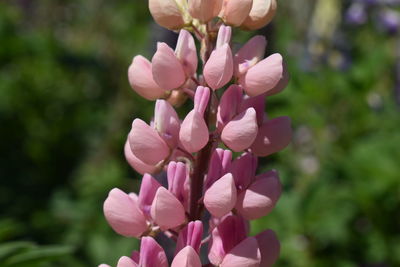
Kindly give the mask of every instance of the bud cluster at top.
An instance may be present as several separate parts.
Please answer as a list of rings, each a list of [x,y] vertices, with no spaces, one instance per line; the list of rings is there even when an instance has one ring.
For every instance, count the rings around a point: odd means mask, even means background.
[[[290,117],[269,118],[265,112],[265,99],[282,91],[288,83],[288,76],[281,54],[273,54],[264,58],[267,41],[263,36],[254,36],[236,52],[232,52],[231,45],[232,26],[252,29],[261,27],[270,21],[276,9],[276,1],[220,0],[149,0],[151,14],[159,24],[171,29],[180,29],[175,50],[164,43],[158,43],[156,52],[150,61],[142,56],[135,56],[128,71],[129,82],[135,92],[149,100],[156,100],[153,120],[148,123],[140,119],[135,119],[125,145],[125,156],[128,162],[135,170],[143,175],[139,194],[125,192],[116,188],[111,190],[104,204],[104,214],[111,227],[122,236],[141,238],[141,250],[120,258],[117,267],[144,266],[183,266],[198,267],[202,265],[228,267],[255,266],[272,266],[279,254],[279,242],[273,230],[267,230],[255,236],[249,236],[249,221],[263,217],[273,210],[282,192],[278,173],[275,169],[257,175],[258,157],[265,157],[284,149],[290,142],[292,133]],[[177,242],[174,255],[168,255],[154,238],[161,233]],[[188,99],[193,100],[193,109],[181,119],[175,109]],[[207,247],[207,261],[201,261],[200,247]],[[194,36],[198,38],[201,47],[199,56]],[[167,183],[164,187],[158,178],[166,176]],[[199,57],[204,61],[199,71]]]

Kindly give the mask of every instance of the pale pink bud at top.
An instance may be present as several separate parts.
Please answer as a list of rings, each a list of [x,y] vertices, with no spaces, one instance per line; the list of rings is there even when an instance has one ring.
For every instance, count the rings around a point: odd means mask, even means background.
[[[206,109],[210,98],[210,90],[208,87],[198,86],[195,93],[194,102],[194,110],[195,110],[202,115],[204,115]]]
[[[275,171],[272,171],[259,176],[258,176],[256,180],[250,185],[248,189],[239,194],[236,205],[236,209],[238,213],[248,220],[254,220],[262,217],[266,215],[272,211],[278,200],[281,193],[281,186],[278,175]]]
[[[202,265],[199,256],[194,249],[190,246],[186,246],[186,247],[179,251],[179,253],[175,256],[171,265],[171,267],[201,267]]]
[[[275,94],[281,91],[287,85],[288,79],[282,57],[280,54],[277,53],[270,56],[259,62],[248,70],[246,74],[240,79],[240,83],[244,88],[244,89],[249,96],[256,96],[265,93],[267,94],[267,96]]]
[[[150,100],[154,100],[158,98],[163,98],[165,95],[165,90],[163,89],[154,81],[152,73],[152,64],[144,57],[139,55],[134,57],[131,65],[128,70],[128,76],[129,82],[133,90],[137,92],[141,96],[146,99]]]
[[[218,15],[221,9],[223,0],[190,0],[188,1],[189,5],[189,11],[192,17],[200,20],[200,21],[204,23],[210,21],[210,20]]]
[[[215,265],[219,266],[227,253],[228,253],[238,244],[246,238],[247,234],[247,226],[243,218],[236,216],[231,215],[224,218],[220,224],[212,230],[212,236],[211,243],[209,246],[209,252],[208,257],[211,263]]]
[[[254,108],[248,108],[247,110],[241,113],[232,119],[224,128],[222,132],[221,137],[222,141],[231,149],[236,152],[238,152],[248,148],[254,141],[257,135],[258,128],[257,123],[256,116],[256,112]]]
[[[248,237],[232,249],[224,258],[220,266],[223,267],[244,267],[242,266],[251,267],[258,267],[262,265],[260,265],[261,259],[261,255],[256,238],[252,237]]]
[[[131,149],[134,155],[138,158],[145,163],[149,165],[155,165],[162,160],[163,160],[170,154],[170,149],[164,141],[159,135],[156,130],[148,125],[143,121],[139,119],[135,119],[132,124],[132,128],[130,133],[128,137]]]
[[[144,237],[141,239],[140,256],[139,265],[137,266],[156,267],[168,267],[168,263],[166,255],[162,247],[151,237]]]
[[[291,120],[288,116],[283,116],[264,122],[266,123],[262,124],[258,131],[257,137],[251,147],[253,153],[258,156],[267,156],[271,154],[275,153],[285,148],[291,141],[292,135]]]
[[[160,183],[156,180],[150,175],[149,174],[145,174],[142,179],[141,185],[138,198],[138,203],[145,216],[149,218],[150,216],[150,211],[153,200],[157,191],[159,187],[161,187]]]
[[[144,216],[142,212],[139,208],[137,203],[124,192],[116,188],[115,188],[110,191],[108,196],[104,203],[103,207],[104,213],[106,219],[110,225],[118,234],[129,237],[139,237],[146,231],[148,227]]]
[[[225,215],[230,212],[235,205],[237,197],[237,192],[236,188],[232,174],[228,173],[213,183],[209,189],[205,192],[203,201],[205,206],[210,213],[215,217],[221,217]]]
[[[239,113],[244,111],[250,107],[252,107],[256,110],[257,118],[257,123],[259,126],[264,122],[265,114],[265,94],[262,94],[257,96],[251,97],[246,96],[242,101],[239,109]]]
[[[275,14],[277,9],[277,4],[276,0],[253,0],[253,5],[248,17],[247,17],[245,21],[243,22],[242,27],[249,30],[255,30],[263,27],[269,23],[271,21]]]
[[[231,85],[224,93],[221,98],[218,108],[217,117],[217,126],[219,131],[223,131],[222,130],[226,123],[228,123],[232,118],[238,114],[238,111],[242,101],[243,95],[243,91],[241,87],[237,85]]]
[[[98,265],[98,267],[112,267],[109,265],[105,264],[102,264]]]
[[[133,154],[128,140],[127,140],[124,147],[124,154],[127,161],[133,169],[134,168],[138,173],[142,174],[147,173],[153,173],[157,171],[157,167],[153,166],[154,165],[149,165],[140,160]]]
[[[236,184],[238,190],[242,190],[248,187],[248,186],[255,178],[255,174],[258,162],[257,157],[256,157],[251,153],[246,152],[234,160],[232,164],[231,171],[235,180],[235,184]]]
[[[230,43],[232,32],[232,28],[229,26],[221,25],[219,29],[216,44],[216,49],[220,48],[221,47],[225,44],[231,45],[230,44]]]
[[[163,100],[157,100],[155,105],[154,122],[154,126],[158,133],[169,146],[172,150],[177,146],[179,139],[180,121],[178,116],[174,108],[167,101]]]
[[[203,70],[204,77],[207,83],[213,90],[217,90],[225,85],[231,80],[233,73],[233,58],[230,46],[225,43],[220,47],[213,51],[210,56],[204,67],[204,72]]]
[[[195,110],[191,110],[188,114],[182,123],[179,135],[180,140],[182,144],[186,151],[193,153],[198,151],[202,149],[207,143],[209,139],[209,135],[208,128],[203,117],[200,113]]]
[[[187,77],[191,77],[192,76],[196,73],[198,61],[197,53],[194,39],[192,35],[187,31],[185,30],[181,30],[179,34],[175,51],[176,56],[180,61]]]
[[[270,267],[275,263],[279,256],[280,252],[280,243],[274,231],[270,230],[267,230],[255,236],[257,240],[260,249],[261,255],[261,261],[260,266]]]
[[[252,38],[244,45],[240,49],[235,55],[234,60],[234,66],[235,76],[238,77],[246,73],[247,70],[263,59],[267,43],[265,36],[257,35]]]
[[[124,256],[120,258],[117,264],[117,267],[138,267],[138,264],[135,262],[130,258],[126,256]]]
[[[160,25],[164,27],[169,29],[174,30],[181,28],[184,24],[184,20],[182,16],[181,12],[175,0],[149,0],[149,9],[155,21]]]
[[[185,228],[180,231],[177,242],[176,247],[175,254],[176,254],[182,249],[187,246],[191,246],[198,254],[200,250],[200,249],[203,232],[203,227],[202,222],[197,220],[198,221],[193,221],[188,224]]]
[[[171,161],[168,166],[167,172],[168,184],[168,189],[179,201],[183,202],[185,197],[184,187],[187,176],[187,171],[186,166],[184,163],[180,162],[175,162]]]
[[[220,14],[219,15],[223,20],[226,24],[234,26],[239,26],[242,24],[249,14],[252,7],[253,0],[224,0],[222,10]]]
[[[173,50],[165,43],[159,42],[157,45],[157,50],[152,59],[152,72],[154,80],[160,87],[166,90],[170,90],[175,89],[183,85],[186,79],[185,74],[183,67],[181,63],[176,56]]]
[[[207,189],[218,179],[226,174],[230,168],[231,164],[232,156],[232,152],[229,150],[224,150],[220,148],[217,148],[212,154],[208,170],[207,177],[205,184],[205,189]]]
[[[185,222],[185,212],[184,208],[177,198],[170,192],[166,188],[160,187],[157,192],[153,201],[151,209],[151,216],[156,223],[160,226],[161,230],[165,230],[179,226]]]

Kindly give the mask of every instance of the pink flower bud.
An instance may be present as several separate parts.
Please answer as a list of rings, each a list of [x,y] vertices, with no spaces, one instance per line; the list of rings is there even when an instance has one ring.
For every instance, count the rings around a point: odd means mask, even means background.
[[[222,4],[223,0],[190,0],[188,1],[189,5],[189,11],[192,17],[200,20],[201,22],[205,23],[209,21],[218,15],[222,7]]]
[[[165,43],[159,42],[157,46],[157,51],[154,55],[152,59],[152,72],[154,80],[160,87],[166,90],[170,90],[175,89],[179,87],[184,83],[186,79],[185,74],[183,67],[181,63],[176,56],[173,50]]]
[[[236,188],[232,174],[228,173],[212,184],[212,186],[205,192],[204,197],[204,204],[208,211],[215,217],[221,217],[225,215],[230,212],[235,205],[237,196]]]
[[[115,188],[110,191],[108,196],[104,203],[103,209],[106,219],[115,232],[121,235],[129,237],[139,237],[146,231],[148,227],[144,216],[142,212],[139,208],[137,203],[124,192],[116,188]]]
[[[292,135],[291,122],[290,117],[284,116],[267,121],[259,128],[257,136],[254,142],[251,147],[253,153],[258,156],[267,156],[271,154],[275,153],[283,149],[290,143]]]
[[[117,264],[117,267],[138,267],[137,263],[134,262],[131,258],[124,256],[120,258]]]
[[[137,92],[141,96],[146,99],[150,100],[154,100],[158,98],[163,98],[165,95],[165,90],[159,87],[153,79],[152,70],[152,65],[147,59],[142,56],[135,56],[128,70],[128,74],[129,82],[133,90]]]
[[[205,122],[203,117],[200,113],[195,110],[191,110],[188,114],[182,123],[179,135],[180,140],[183,146],[188,152],[193,153],[198,151],[202,149],[207,143],[209,139],[209,135],[208,128]]]
[[[171,193],[167,189],[160,187],[157,191],[156,195],[153,201],[151,209],[151,216],[156,223],[160,226],[161,230],[165,230],[179,226],[185,222],[185,212],[184,208],[179,200]]]
[[[287,72],[286,72],[282,57],[280,54],[273,54],[258,63],[248,70],[246,74],[240,79],[240,83],[244,88],[244,89],[249,96],[256,96],[265,93],[269,96],[277,93],[281,91],[287,85],[288,79]]]
[[[261,255],[261,261],[260,266],[270,267],[275,263],[279,256],[280,252],[280,244],[274,231],[270,230],[267,230],[255,236],[257,240],[260,249]]]
[[[257,179],[250,185],[248,189],[239,194],[235,208],[245,219],[250,220],[254,220],[262,217],[266,215],[271,212],[275,205],[278,200],[281,193],[281,186],[277,172],[272,171],[257,177]]]
[[[245,152],[247,153],[244,153],[233,161],[231,169],[232,174],[235,180],[235,183],[237,187],[240,191],[247,188],[250,183],[254,180],[258,162],[257,157],[256,157],[251,153]]]
[[[109,265],[105,264],[102,264],[98,265],[98,267],[112,267]]]
[[[210,90],[208,87],[198,86],[196,90],[194,101],[194,110],[196,110],[199,114],[204,115],[206,109],[209,101],[210,95]]]
[[[150,214],[151,206],[158,188],[161,187],[161,186],[158,181],[154,179],[151,175],[147,174],[145,174],[142,179],[141,185],[138,198],[138,202],[139,206],[147,218],[150,218]]]
[[[129,134],[128,138],[132,152],[135,156],[145,163],[149,165],[155,165],[162,160],[163,160],[169,155],[170,151],[168,146],[159,135],[156,130],[148,125],[143,121],[139,119],[135,119],[132,124],[132,128]]]
[[[238,112],[240,105],[242,101],[243,93],[243,91],[241,87],[237,85],[231,85],[224,93],[221,98],[218,108],[217,119],[218,126],[219,131],[222,131],[223,127],[235,116],[239,113]]]
[[[228,26],[221,25],[219,29],[216,44],[216,49],[220,48],[221,47],[225,44],[230,45],[230,43],[232,32],[232,28]]]
[[[143,237],[141,241],[139,266],[158,267],[168,267],[168,261],[165,253],[162,247],[151,237]]]
[[[179,253],[175,256],[171,265],[171,267],[201,267],[202,265],[199,256],[194,249],[190,246],[186,246],[186,247],[179,251]]]
[[[178,116],[174,108],[167,101],[163,100],[157,100],[156,102],[154,116],[154,124],[155,128],[159,134],[168,145],[172,149],[176,148],[179,140],[180,121]]]
[[[176,56],[180,61],[184,69],[186,76],[186,77],[190,77],[194,75],[196,73],[198,62],[197,53],[195,44],[193,36],[187,31],[185,30],[181,30],[178,38],[176,47],[175,52]]]
[[[257,35],[252,38],[243,46],[241,48],[235,55],[234,60],[234,65],[235,77],[239,77],[246,73],[248,69],[249,69],[261,60],[263,59],[267,43],[265,36]]]
[[[155,21],[160,25],[164,27],[169,29],[174,30],[181,28],[185,24],[180,10],[175,0],[149,0],[149,8],[152,15]]]
[[[232,249],[224,258],[220,266],[223,267],[244,267],[242,266],[251,267],[258,267],[262,265],[260,265],[261,259],[261,255],[256,238],[252,237],[248,237]]]
[[[224,150],[220,148],[217,148],[212,155],[211,158],[207,175],[207,178],[205,184],[205,189],[207,189],[218,179],[226,174],[230,168],[231,164],[232,156],[232,152],[229,150]]]
[[[168,180],[168,189],[179,201],[184,202],[185,198],[185,190],[184,186],[186,181],[187,175],[187,171],[186,166],[184,163],[180,162],[175,162],[171,161],[168,166],[167,174]]]
[[[248,148],[254,141],[257,135],[258,128],[257,123],[256,116],[256,112],[253,108],[249,108],[232,119],[224,128],[222,132],[221,137],[222,141],[231,149],[236,152],[238,152]]]
[[[228,44],[224,44],[212,52],[209,58],[204,67],[204,72],[203,70],[204,77],[207,83],[213,90],[217,90],[225,85],[231,80],[233,73],[233,58],[230,46]]]
[[[256,110],[257,118],[257,123],[260,127],[264,121],[265,116],[266,117],[264,110],[265,110],[265,94],[263,94],[253,97],[246,97],[242,100],[241,105],[238,112],[242,112],[246,110],[250,107],[252,107]]]
[[[245,29],[250,30],[256,30],[263,27],[269,23],[275,15],[277,7],[277,3],[276,0],[253,0],[253,5],[248,17],[246,19],[241,26]]]
[[[175,253],[175,255],[182,249],[187,246],[191,246],[195,251],[195,252],[199,253],[200,249],[203,232],[203,226],[201,221],[193,221],[188,224],[185,228],[180,231],[177,242]]]
[[[127,161],[133,169],[134,168],[138,173],[142,174],[147,173],[154,173],[158,170],[157,169],[155,166],[149,165],[140,160],[133,154],[128,140],[127,140],[124,147],[124,154]]]
[[[208,257],[211,263],[215,265],[219,266],[227,253],[228,253],[237,245],[246,238],[247,234],[247,227],[245,222],[243,218],[236,216],[231,215],[224,218],[220,224],[212,230],[212,236],[211,243],[209,246],[209,252]]]
[[[252,7],[253,1],[254,0],[224,0],[222,10],[220,14],[219,15],[227,25],[238,26],[242,24],[249,14]]]

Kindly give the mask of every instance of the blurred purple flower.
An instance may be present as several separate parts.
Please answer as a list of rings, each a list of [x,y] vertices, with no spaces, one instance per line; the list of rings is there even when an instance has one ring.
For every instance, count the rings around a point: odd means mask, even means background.
[[[400,13],[396,11],[390,10],[384,10],[379,13],[378,19],[379,17],[379,24],[382,29],[386,32],[390,34],[395,34],[399,32],[400,24]]]
[[[351,24],[360,25],[364,24],[367,20],[367,17],[366,8],[364,4],[355,2],[351,5],[347,11],[345,17],[346,17],[346,21]]]

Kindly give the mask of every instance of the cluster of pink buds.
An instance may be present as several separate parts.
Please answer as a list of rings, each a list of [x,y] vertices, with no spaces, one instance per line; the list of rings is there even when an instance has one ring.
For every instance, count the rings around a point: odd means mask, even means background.
[[[263,36],[256,36],[251,39],[236,52],[232,52],[231,45],[232,26],[239,26],[244,29],[256,29],[266,25],[272,19],[276,9],[276,0],[149,0],[149,8],[156,22],[169,29],[180,30],[175,51],[165,43],[158,43],[156,52],[150,61],[141,56],[134,57],[128,72],[129,81],[134,91],[148,100],[156,100],[154,117],[149,124],[139,119],[134,120],[124,150],[127,161],[135,170],[143,175],[139,194],[123,192],[119,189],[112,189],[104,203],[104,214],[111,227],[120,235],[141,239],[140,252],[135,251],[129,256],[120,257],[117,267],[161,267],[166,266],[181,267],[219,266],[223,267],[272,266],[279,256],[280,244],[273,230],[264,231],[254,236],[249,236],[249,222],[267,215],[275,206],[282,192],[278,172],[271,170],[257,175],[258,157],[264,157],[284,149],[290,142],[292,133],[290,119],[286,117],[269,118],[265,113],[265,99],[283,90],[289,81],[281,54],[274,54],[264,58],[267,42]],[[176,242],[174,255],[168,255],[156,240],[161,233]],[[189,99],[193,100],[193,109],[181,120],[175,109]],[[199,56],[194,36],[198,39],[200,45]],[[202,61],[202,70],[198,69],[199,57]],[[159,177],[166,177],[167,182],[163,183]]]

